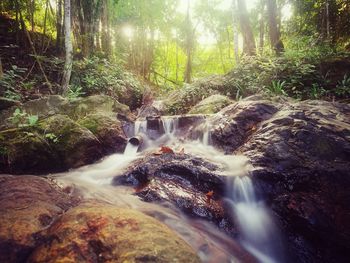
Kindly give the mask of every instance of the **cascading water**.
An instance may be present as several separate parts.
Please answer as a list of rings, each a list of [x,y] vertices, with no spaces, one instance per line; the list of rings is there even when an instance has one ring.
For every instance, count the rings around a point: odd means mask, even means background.
[[[198,254],[203,262],[239,262],[230,248],[236,245],[233,240],[205,221],[188,218],[173,206],[165,207],[155,204],[146,204],[133,195],[133,190],[122,186],[111,186],[112,178],[120,173],[133,161],[142,156],[142,150],[158,149],[159,145],[166,145],[176,149],[185,149],[186,153],[192,154],[222,165],[225,170],[224,174],[227,178],[228,192],[229,199],[238,228],[242,246],[262,263],[274,263],[283,262],[277,252],[280,248],[276,244],[280,242],[277,232],[266,207],[256,196],[252,181],[248,176],[250,168],[245,157],[229,155],[225,155],[211,146],[210,126],[208,122],[202,123],[200,130],[202,134],[201,140],[193,141],[184,140],[177,137],[180,133],[178,125],[178,119],[174,117],[161,117],[164,133],[157,139],[148,139],[147,120],[135,121],[134,134],[138,139],[141,135],[144,145],[139,150],[140,145],[129,141],[123,154],[114,154],[95,164],[77,169],[56,177],[60,182],[67,185],[76,184],[87,198],[97,198],[121,206],[125,206],[140,210],[156,217],[179,233],[193,248],[197,249]]]
[[[209,146],[207,145],[211,145],[211,136],[210,129],[211,127],[209,123],[207,121],[204,126],[202,141],[203,144]]]
[[[231,204],[240,231],[242,245],[262,263],[274,263],[283,262],[282,258],[282,246],[280,237],[271,216],[263,202],[257,199],[252,181],[247,175],[242,176],[237,176],[228,179],[228,194],[232,201]]]
[[[147,121],[145,120],[136,120],[134,126],[134,136],[135,136],[141,133],[146,134],[147,132]]]

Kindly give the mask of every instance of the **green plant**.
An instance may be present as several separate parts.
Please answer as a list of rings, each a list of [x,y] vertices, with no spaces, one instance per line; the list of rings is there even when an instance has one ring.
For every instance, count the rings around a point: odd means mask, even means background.
[[[312,98],[313,99],[318,99],[322,97],[322,96],[326,94],[326,90],[322,87],[320,87],[317,83],[313,83],[315,84],[312,84],[311,89],[309,91],[308,97]]]
[[[0,156],[4,156],[8,155],[8,148],[5,146],[0,146]]]
[[[37,115],[31,115],[25,112],[25,110],[21,111],[21,109],[17,108],[16,109],[12,115],[9,119],[10,122],[14,125],[20,128],[23,127],[28,127],[28,126],[32,127],[37,125],[39,119]]]
[[[84,89],[81,86],[73,85],[71,86],[70,86],[68,90],[67,97],[70,100],[78,99],[77,98],[82,96],[85,95],[85,92],[81,91]]]
[[[270,93],[276,95],[286,95],[286,91],[285,93],[284,89],[286,82],[284,81],[279,81],[281,80],[275,81],[273,80],[271,83],[271,85],[266,87],[269,92]]]
[[[45,135],[45,139],[46,138],[52,142],[55,143],[59,142],[59,140],[57,136],[53,133],[46,133]]]
[[[336,87],[336,92],[335,90],[336,95],[341,96],[349,96],[350,94],[350,76],[347,76],[347,74],[345,74],[343,80],[339,81]]]

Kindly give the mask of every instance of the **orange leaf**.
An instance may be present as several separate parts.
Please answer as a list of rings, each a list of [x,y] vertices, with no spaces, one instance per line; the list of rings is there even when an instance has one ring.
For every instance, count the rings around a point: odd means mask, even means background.
[[[162,153],[169,153],[173,154],[174,152],[171,148],[166,146],[162,146],[160,150]]]
[[[206,197],[209,199],[211,199],[213,197],[214,193],[214,191],[208,191],[210,192],[206,193]]]

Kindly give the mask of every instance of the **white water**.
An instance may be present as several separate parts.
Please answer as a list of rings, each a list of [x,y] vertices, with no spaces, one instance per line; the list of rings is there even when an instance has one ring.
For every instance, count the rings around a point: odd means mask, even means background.
[[[259,201],[256,196],[252,181],[247,175],[243,176],[236,176],[232,179],[228,179],[228,192],[232,201],[231,203],[241,235],[241,241],[244,247],[258,259],[261,263],[274,263],[283,262],[281,258],[282,253],[281,240],[272,218],[269,213],[269,211],[262,201]]]
[[[137,153],[138,147],[128,142],[124,154],[114,154],[95,164],[83,167],[63,174],[55,175],[58,182],[64,185],[75,185],[83,194],[85,198],[96,198],[120,206],[139,210],[157,218],[181,235],[197,252],[203,262],[239,262],[236,257],[237,245],[234,240],[217,230],[215,226],[206,221],[190,219],[171,204],[161,205],[142,202],[133,194],[134,190],[129,187],[111,185],[112,179],[123,172],[134,160],[142,157],[143,153]],[[161,145],[166,145],[177,151],[184,149],[185,153],[189,153],[206,159],[222,167],[222,175],[227,176],[228,195],[235,219],[239,227],[240,241],[243,247],[258,259],[262,263],[274,263],[283,262],[277,250],[280,249],[275,244],[280,242],[275,226],[266,206],[256,196],[252,180],[248,177],[251,167],[246,157],[242,156],[225,155],[210,145],[210,127],[207,122],[203,127],[203,135],[201,141],[187,141],[177,137],[178,124],[176,118],[162,118],[165,134],[156,140],[144,139],[148,150],[155,150]],[[135,135],[142,134],[147,135],[147,121],[135,121]]]
[[[127,156],[135,156],[138,150],[139,146],[140,145],[133,145],[132,143],[128,142],[124,151],[124,155]]]

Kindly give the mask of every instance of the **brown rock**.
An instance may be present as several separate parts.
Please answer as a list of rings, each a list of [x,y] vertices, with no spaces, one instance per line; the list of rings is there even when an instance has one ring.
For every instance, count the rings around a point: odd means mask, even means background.
[[[75,197],[69,195],[56,185],[46,179],[34,176],[22,176],[0,175],[0,262],[24,262],[34,248],[40,241],[40,232],[45,229],[55,221],[57,217],[73,206],[77,204],[79,200]]]
[[[37,248],[30,258],[29,262],[200,262],[199,259],[189,246],[183,241],[171,230],[166,226],[151,217],[139,212],[129,209],[119,208],[106,204],[89,202],[72,209],[64,215],[49,228],[48,233],[49,237],[47,243]]]

